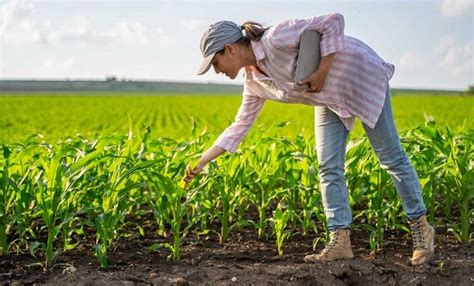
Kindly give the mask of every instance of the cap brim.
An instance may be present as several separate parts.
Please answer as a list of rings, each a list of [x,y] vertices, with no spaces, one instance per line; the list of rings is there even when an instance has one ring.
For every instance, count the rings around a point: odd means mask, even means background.
[[[215,55],[215,53],[212,53],[204,58],[198,71],[197,75],[201,75],[205,73],[209,70],[211,66],[211,62]]]

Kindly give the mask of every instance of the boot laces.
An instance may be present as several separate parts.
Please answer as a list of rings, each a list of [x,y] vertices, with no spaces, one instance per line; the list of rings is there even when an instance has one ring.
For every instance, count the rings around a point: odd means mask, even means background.
[[[423,228],[421,223],[420,220],[415,220],[411,222],[410,223],[410,227],[412,231],[412,233],[414,249],[419,248],[426,248],[425,245],[425,239],[423,231]]]
[[[336,230],[330,232],[330,240],[328,244],[327,243],[325,247],[322,251],[322,254],[325,254],[332,250],[336,244],[339,236],[339,232]]]

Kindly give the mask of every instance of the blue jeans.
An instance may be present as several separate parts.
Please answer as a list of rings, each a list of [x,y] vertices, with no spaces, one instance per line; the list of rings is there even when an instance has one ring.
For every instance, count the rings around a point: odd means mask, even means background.
[[[319,172],[322,195],[322,200],[328,222],[328,228],[331,230],[339,228],[348,228],[352,220],[352,213],[349,205],[348,196],[344,173],[344,166],[347,137],[349,133],[336,114],[326,107],[316,106],[315,111],[315,123],[316,147],[319,165]],[[420,184],[414,169],[401,147],[399,138],[394,123],[391,106],[391,95],[388,87],[383,110],[373,130],[364,124],[363,126],[373,149],[379,161],[381,167],[389,173],[399,195],[404,209],[409,219],[415,219],[427,213],[423,201]]]

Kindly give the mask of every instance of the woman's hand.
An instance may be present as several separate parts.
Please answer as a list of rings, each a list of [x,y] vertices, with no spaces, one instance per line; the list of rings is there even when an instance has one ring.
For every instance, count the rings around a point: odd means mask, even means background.
[[[187,186],[194,178],[194,177],[198,175],[204,167],[205,165],[205,163],[201,163],[201,161],[195,166],[197,167],[192,168],[190,164],[187,165],[185,172],[185,179],[184,177],[185,186]]]
[[[185,178],[183,179],[185,183],[185,188],[201,171],[207,163],[213,160],[225,152],[226,151],[222,148],[214,145],[205,152],[202,156],[199,162],[196,166],[197,167],[192,168],[190,164],[187,165],[185,173]]]
[[[323,90],[326,79],[329,72],[332,61],[334,57],[335,53],[328,55],[321,58],[321,61],[318,69],[309,76],[309,77],[304,80],[303,80],[298,83],[302,85],[307,84],[309,87],[309,91],[312,92],[319,92]]]
[[[304,80],[299,82],[300,86],[305,84],[309,86],[308,87],[307,91],[312,92],[319,92],[323,89],[327,75],[327,72],[325,72],[320,69],[319,69],[314,72],[307,78]]]

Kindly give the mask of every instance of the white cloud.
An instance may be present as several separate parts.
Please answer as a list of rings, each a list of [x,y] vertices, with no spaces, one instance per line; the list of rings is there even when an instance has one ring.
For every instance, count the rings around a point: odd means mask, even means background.
[[[468,12],[473,13],[473,7],[474,1],[472,0],[443,0],[441,4],[441,11],[444,16],[458,16],[463,15],[463,14]]]
[[[181,21],[181,26],[182,26],[187,30],[191,31],[195,31],[200,30],[201,25],[202,27],[203,22],[199,20],[195,20],[189,19],[191,20],[185,20]]]
[[[47,43],[73,42],[86,42],[92,40],[92,33],[88,27],[88,22],[86,18],[80,15],[75,15],[71,20],[71,24],[60,27],[62,28],[57,28],[50,24],[50,22],[46,22],[44,26],[48,32]]]
[[[0,6],[0,37],[3,43],[13,45],[20,45],[36,43],[50,44],[67,43],[76,43],[98,45],[103,45],[117,43],[129,43],[145,45],[156,39],[159,44],[165,44],[171,41],[170,37],[160,30],[151,28],[139,22],[131,22],[123,21],[115,23],[109,30],[95,30],[87,18],[79,14],[77,14],[71,18],[70,22],[63,25],[56,25],[49,20],[39,21],[33,17],[34,8],[33,3],[21,0],[16,1],[7,1]]]
[[[0,38],[4,43],[23,44],[43,42],[44,38],[43,35],[32,20],[31,17],[34,8],[32,4],[26,1],[20,0],[15,1],[5,1],[0,6]]]
[[[397,67],[398,70],[408,72],[414,72],[420,69],[420,68],[424,68],[425,60],[422,54],[416,51],[408,51],[401,56],[398,62]]]
[[[141,44],[148,44],[152,35],[152,30],[141,23],[137,22],[126,22],[124,21],[119,23],[110,31],[106,32],[102,35],[106,38],[119,40],[125,42],[137,42]]]
[[[19,24],[21,25],[23,21],[28,19],[33,9],[32,5],[25,1],[17,0],[19,1],[5,1],[0,7],[0,15],[3,17],[0,17],[0,32],[3,33],[9,28],[11,28]]]
[[[96,31],[92,29],[87,18],[77,14],[72,20],[71,26],[70,25],[58,30],[53,30],[49,33],[48,42],[57,43],[72,43],[72,42],[88,44],[98,44],[100,45],[118,42],[129,43],[147,44],[150,42],[150,38],[154,36],[151,29],[138,22],[130,22],[122,21],[115,24],[110,30],[104,31]]]
[[[459,43],[456,39],[451,36],[447,36],[441,40],[438,46],[434,48],[434,53],[440,61],[441,68],[456,76],[467,74],[471,74],[471,78],[474,71],[474,41],[463,43]]]

